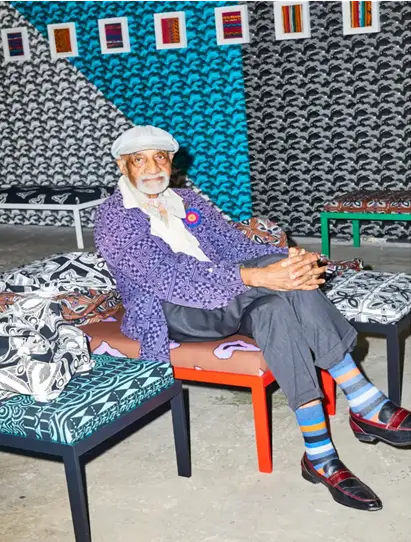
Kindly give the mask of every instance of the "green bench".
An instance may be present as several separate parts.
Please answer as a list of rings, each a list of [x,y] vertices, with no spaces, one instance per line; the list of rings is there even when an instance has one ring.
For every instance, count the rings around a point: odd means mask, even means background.
[[[330,257],[330,247],[329,220],[350,220],[352,224],[353,247],[361,247],[360,224],[360,220],[375,221],[411,221],[411,190],[390,191],[386,190],[371,191],[362,190],[344,194],[336,198],[331,202],[325,205],[325,210],[320,214],[321,224],[322,253]]]

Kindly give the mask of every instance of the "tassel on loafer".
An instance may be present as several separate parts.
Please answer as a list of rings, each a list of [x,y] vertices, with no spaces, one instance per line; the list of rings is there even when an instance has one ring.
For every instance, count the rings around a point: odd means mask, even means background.
[[[370,511],[377,511],[382,509],[382,502],[374,492],[366,485],[362,482],[338,459],[332,459],[323,466],[326,476],[322,476],[314,467],[304,453],[301,463],[302,471],[302,475],[304,479],[314,484],[321,483],[327,487],[335,501],[345,506],[359,510]]]

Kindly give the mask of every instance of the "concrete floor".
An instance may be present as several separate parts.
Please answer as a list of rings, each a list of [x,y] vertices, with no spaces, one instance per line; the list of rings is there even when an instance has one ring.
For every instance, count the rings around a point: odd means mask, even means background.
[[[191,428],[193,475],[191,479],[177,478],[175,465],[170,414],[166,413],[89,463],[87,469],[93,542],[310,542],[317,540],[332,542],[411,542],[411,451],[395,449],[382,444],[374,446],[356,442],[347,424],[347,406],[343,396],[339,395],[338,413],[332,421],[333,438],[343,461],[377,492],[383,501],[385,509],[373,514],[351,510],[335,504],[325,487],[310,485],[300,477],[299,462],[304,449],[301,437],[281,391],[275,391],[273,397],[273,457],[275,470],[270,476],[257,471],[252,411],[249,392],[209,387],[190,386]],[[62,465],[47,460],[2,453],[0,465],[0,542],[72,542],[74,538]],[[0,270],[55,252],[75,250],[74,231],[68,229],[0,226]],[[358,250],[344,245],[335,245],[334,258],[344,258],[359,255],[377,270],[398,270],[411,272],[411,248],[367,245]],[[385,340],[375,337],[361,337],[357,357],[368,351],[361,366],[377,385],[386,390]],[[411,408],[411,338],[406,345],[403,404]],[[302,243],[308,248],[318,250],[319,242]],[[92,232],[86,232],[87,247],[92,247]]]

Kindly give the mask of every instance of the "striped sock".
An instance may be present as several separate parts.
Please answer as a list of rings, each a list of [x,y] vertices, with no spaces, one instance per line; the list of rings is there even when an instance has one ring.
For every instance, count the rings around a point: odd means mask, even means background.
[[[314,467],[320,474],[324,475],[323,465],[333,459],[337,459],[338,455],[331,441],[327,427],[323,407],[320,402],[311,406],[300,408],[295,411],[296,417],[304,438],[307,457]]]
[[[378,421],[378,416],[382,407],[389,399],[371,383],[367,380],[357,367],[350,354],[347,354],[341,362],[328,371],[343,391],[346,396],[352,411],[362,417],[369,420]]]

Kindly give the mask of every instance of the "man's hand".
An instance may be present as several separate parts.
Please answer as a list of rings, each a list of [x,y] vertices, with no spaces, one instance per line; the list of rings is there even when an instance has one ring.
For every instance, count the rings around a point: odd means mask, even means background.
[[[288,253],[289,251],[289,257],[291,256],[304,255],[306,252],[304,248],[298,247],[290,247]]]
[[[288,258],[262,268],[241,269],[241,275],[244,283],[249,286],[256,287],[263,287],[278,291],[303,290],[315,290],[326,281],[320,277],[324,272],[327,267],[319,267],[318,264],[319,255],[315,253],[308,253],[303,249],[296,250],[290,249]]]

